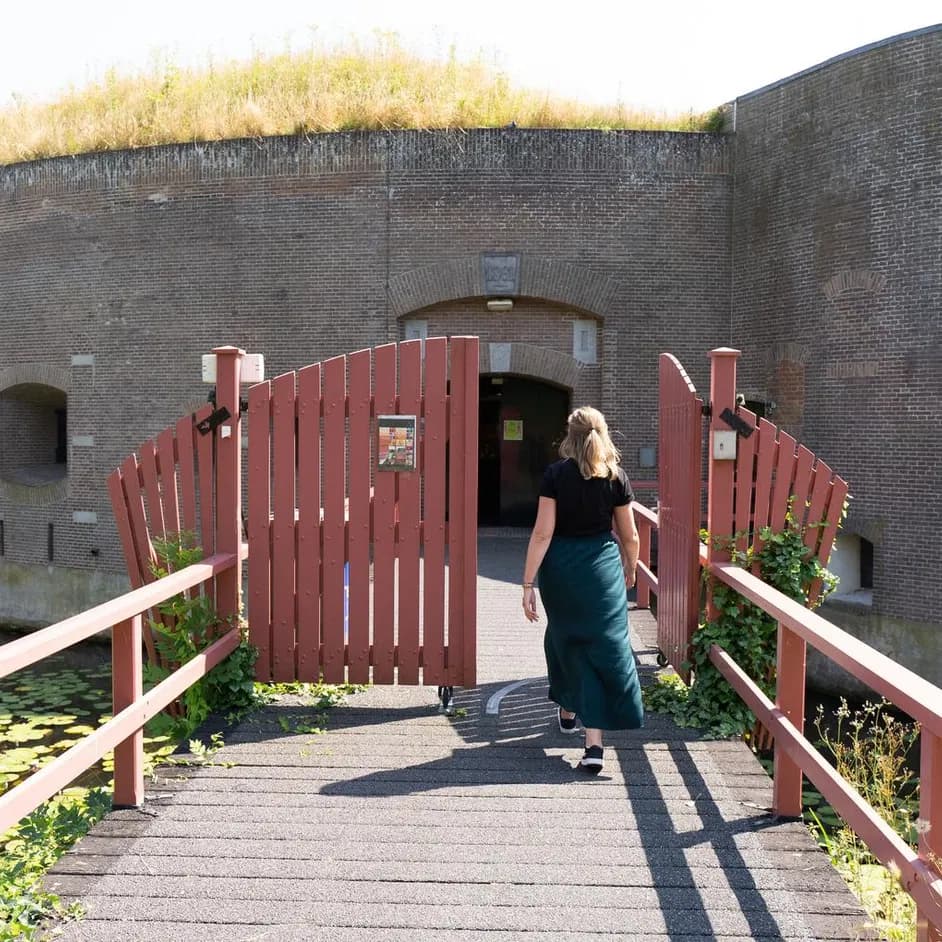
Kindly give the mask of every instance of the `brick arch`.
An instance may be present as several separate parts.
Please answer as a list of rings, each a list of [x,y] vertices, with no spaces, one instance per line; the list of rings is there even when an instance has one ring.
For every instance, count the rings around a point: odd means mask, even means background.
[[[616,282],[606,275],[591,271],[583,267],[548,258],[517,253],[506,253],[519,255],[519,291],[508,296],[540,298],[589,312],[603,320],[615,312]],[[397,317],[446,301],[486,295],[481,257],[476,255],[410,270],[390,279],[388,296],[391,313]]]
[[[70,390],[70,374],[68,370],[46,364],[36,363],[23,363],[0,369],[0,391],[15,386],[23,384],[37,384],[56,388],[68,394]]]
[[[537,345],[520,342],[507,343],[481,343],[480,348],[480,373],[497,374],[506,373],[544,381],[571,389],[575,387],[583,365],[570,355]]]

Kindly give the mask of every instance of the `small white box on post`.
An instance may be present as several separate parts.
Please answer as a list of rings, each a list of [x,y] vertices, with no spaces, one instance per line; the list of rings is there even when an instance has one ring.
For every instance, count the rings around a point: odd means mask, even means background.
[[[713,432],[713,450],[712,457],[716,460],[731,460],[736,458],[737,434],[735,431],[717,430]]]
[[[252,384],[264,381],[264,354],[246,354],[242,362],[240,384]],[[202,358],[202,382],[211,384],[216,382],[216,354],[204,354]]]

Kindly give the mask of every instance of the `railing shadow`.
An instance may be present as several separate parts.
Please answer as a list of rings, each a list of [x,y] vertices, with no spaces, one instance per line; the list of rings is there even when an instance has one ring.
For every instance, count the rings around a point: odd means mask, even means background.
[[[464,742],[446,755],[403,768],[376,770],[319,786],[319,794],[352,798],[409,796],[439,791],[480,791],[481,796],[520,796],[519,786],[527,786],[526,797],[547,814],[546,827],[574,827],[563,817],[570,808],[567,798],[616,798],[624,803],[620,810],[611,812],[623,835],[600,853],[610,855],[611,866],[630,865],[647,870],[642,889],[657,898],[663,923],[658,931],[669,939],[714,938],[731,934],[767,941],[806,937],[809,929],[794,908],[779,905],[773,914],[765,898],[771,886],[759,886],[751,870],[764,853],[749,836],[775,823],[772,818],[738,814],[715,799],[687,744],[700,737],[656,716],[644,731],[608,734],[609,768],[594,780],[578,770],[579,737],[563,736],[555,727],[555,708],[546,698],[546,680],[536,680],[508,695],[502,703],[499,718],[484,715],[484,707],[496,684],[461,691],[460,705],[468,715],[450,719],[450,725]],[[332,732],[390,724],[389,709],[351,706],[332,713]],[[396,708],[396,722],[433,720],[434,706]],[[584,864],[599,863],[600,847],[586,847]],[[602,812],[596,825],[610,835],[618,833]],[[638,894],[640,883],[623,886],[625,895]],[[619,892],[616,878],[611,891]],[[582,834],[573,830],[576,843]]]

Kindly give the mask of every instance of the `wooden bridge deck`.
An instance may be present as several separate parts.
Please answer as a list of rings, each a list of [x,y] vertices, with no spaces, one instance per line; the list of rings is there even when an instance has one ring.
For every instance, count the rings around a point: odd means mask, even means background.
[[[196,769],[169,768],[149,785],[144,811],[114,812],[61,860],[47,881],[59,894],[82,901],[88,915],[62,929],[65,940],[333,940],[472,940],[705,939],[741,940],[852,939],[868,937],[863,913],[800,823],[775,821],[767,812],[772,790],[761,767],[741,743],[704,741],[654,715],[644,730],[608,735],[605,772],[596,780],[578,774],[579,739],[558,733],[543,677],[542,629],[529,626],[520,614],[518,580],[526,544],[522,539],[481,537],[479,586],[479,687],[458,694],[465,716],[438,716],[433,690],[376,687],[331,712],[326,734],[306,733],[313,710],[291,702],[269,706],[229,731],[217,765]],[[643,673],[654,670],[653,620],[647,612],[632,612],[633,641]],[[523,677],[531,680],[504,698],[498,716],[485,714],[487,699],[497,690]]]

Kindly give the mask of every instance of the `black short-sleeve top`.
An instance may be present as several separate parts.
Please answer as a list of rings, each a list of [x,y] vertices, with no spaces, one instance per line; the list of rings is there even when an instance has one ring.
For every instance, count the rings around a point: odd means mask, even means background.
[[[566,458],[551,464],[545,471],[540,489],[540,496],[556,500],[556,521],[554,534],[567,537],[591,536],[608,532],[612,529],[612,519],[614,507],[629,504],[634,498],[630,483],[624,471],[619,467],[614,479],[598,478],[584,479],[575,460]]]

